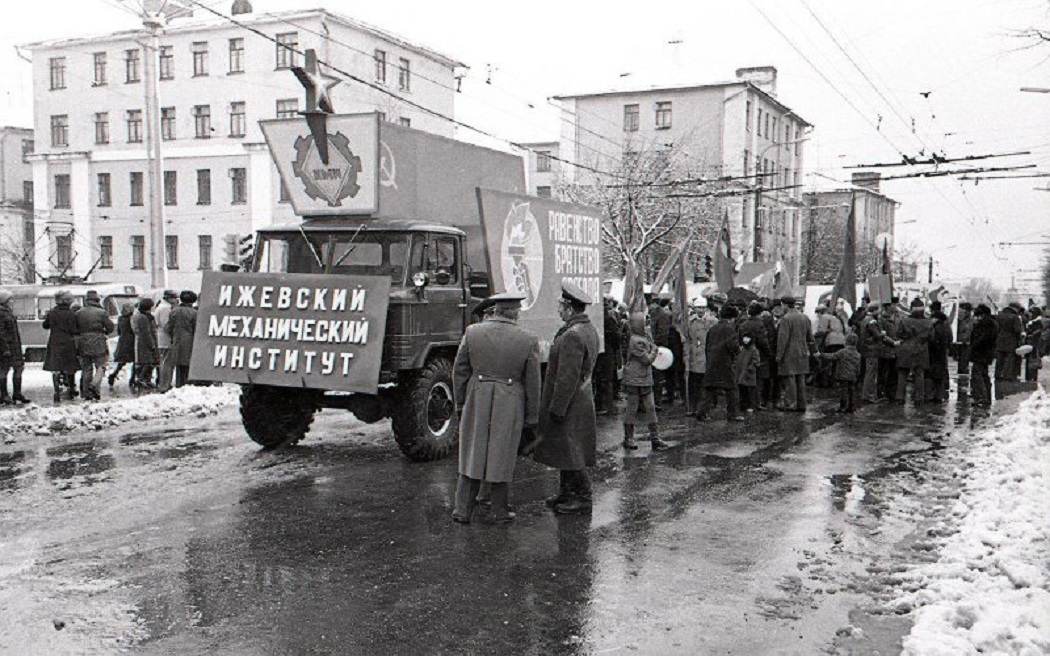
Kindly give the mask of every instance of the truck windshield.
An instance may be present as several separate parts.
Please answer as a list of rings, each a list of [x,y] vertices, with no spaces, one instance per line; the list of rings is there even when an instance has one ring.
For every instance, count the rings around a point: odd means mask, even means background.
[[[405,285],[411,235],[403,233],[356,233],[352,231],[333,233],[285,233],[260,235],[256,260],[256,271],[273,273],[324,273],[389,276],[394,285]]]

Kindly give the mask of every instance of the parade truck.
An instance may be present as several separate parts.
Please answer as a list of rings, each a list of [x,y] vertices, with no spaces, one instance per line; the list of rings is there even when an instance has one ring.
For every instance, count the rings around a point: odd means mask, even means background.
[[[600,299],[600,215],[597,210],[526,195],[522,158],[379,120],[378,114],[329,115],[320,129],[303,118],[261,121],[261,127],[296,215],[295,224],[258,229],[248,270],[205,272],[190,372],[191,379],[241,384],[240,408],[244,429],[252,440],[267,448],[296,444],[306,436],[317,411],[324,408],[345,409],[367,424],[391,418],[393,436],[408,459],[426,461],[446,457],[458,443],[458,426],[452,380],[454,357],[474,307],[483,297],[507,290],[525,294],[520,324],[539,335],[544,350],[560,323],[557,313],[561,279],[570,279]],[[600,327],[601,306],[589,310]]]

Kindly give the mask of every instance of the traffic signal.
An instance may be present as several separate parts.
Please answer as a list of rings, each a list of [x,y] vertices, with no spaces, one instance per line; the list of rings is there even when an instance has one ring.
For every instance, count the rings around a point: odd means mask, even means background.
[[[711,279],[713,275],[713,261],[711,255],[704,255],[704,266],[705,276],[709,279]]]

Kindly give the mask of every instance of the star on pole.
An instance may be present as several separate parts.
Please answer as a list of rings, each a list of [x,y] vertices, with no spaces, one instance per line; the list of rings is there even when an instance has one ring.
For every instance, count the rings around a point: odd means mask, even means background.
[[[305,53],[305,62],[303,67],[292,67],[293,72],[306,90],[306,108],[304,113],[311,113],[320,111],[329,114],[334,113],[331,97],[331,89],[340,83],[339,79],[320,70],[315,50],[309,48]]]

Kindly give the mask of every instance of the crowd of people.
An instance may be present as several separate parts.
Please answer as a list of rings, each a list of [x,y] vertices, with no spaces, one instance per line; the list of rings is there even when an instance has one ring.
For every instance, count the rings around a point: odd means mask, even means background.
[[[103,381],[107,380],[110,390],[116,386],[118,377],[126,367],[128,385],[133,392],[162,391],[187,384],[197,315],[196,292],[165,290],[158,308],[150,297],[142,297],[135,303],[124,303],[115,324],[103,307],[98,291],[88,290],[81,305],[74,302],[74,297],[67,291],[56,292],[54,305],[43,318],[43,327],[49,334],[42,368],[52,374],[54,403],[79,397],[88,401],[101,399]],[[22,394],[22,376],[24,369],[24,355],[18,322],[10,308],[11,293],[0,289],[0,405],[25,404],[31,401]],[[110,353],[109,338],[116,334],[116,347]],[[8,393],[8,371],[11,375],[12,393]],[[109,370],[111,360],[115,367]]]
[[[909,302],[865,303],[849,314],[843,302],[818,307],[815,322],[800,310],[795,297],[730,301],[724,293],[694,300],[688,310],[688,330],[678,331],[671,298],[652,298],[646,311],[630,312],[613,298],[604,299],[603,350],[585,309],[593,301],[579,289],[565,282],[560,305],[563,324],[552,337],[546,373],[541,375],[539,338],[516,324],[523,296],[511,293],[494,295],[476,308],[481,321],[468,328],[457,353],[453,381],[460,426],[459,476],[453,521],[469,525],[479,506],[487,508],[497,524],[514,520],[508,499],[517,456],[528,456],[559,471],[559,492],[546,502],[557,514],[581,513],[591,509],[591,489],[587,471],[596,461],[597,416],[621,412],[625,455],[639,448],[635,427],[644,424],[652,452],[672,446],[661,438],[659,412],[676,403],[688,401],[687,411],[700,421],[709,420],[724,397],[727,422],[746,421],[747,413],[768,410],[805,412],[808,386],[836,387],[839,413],[854,413],[859,404],[904,403],[909,396],[916,407],[947,402],[950,358],[956,358],[960,399],[966,389],[974,407],[991,405],[991,366],[998,384],[1017,379],[1036,380],[1043,355],[1050,355],[1050,320],[1042,307],[1012,303],[994,313],[988,305],[959,302],[946,315],[942,303],[915,298]],[[659,360],[664,349],[674,354],[673,367]]]

